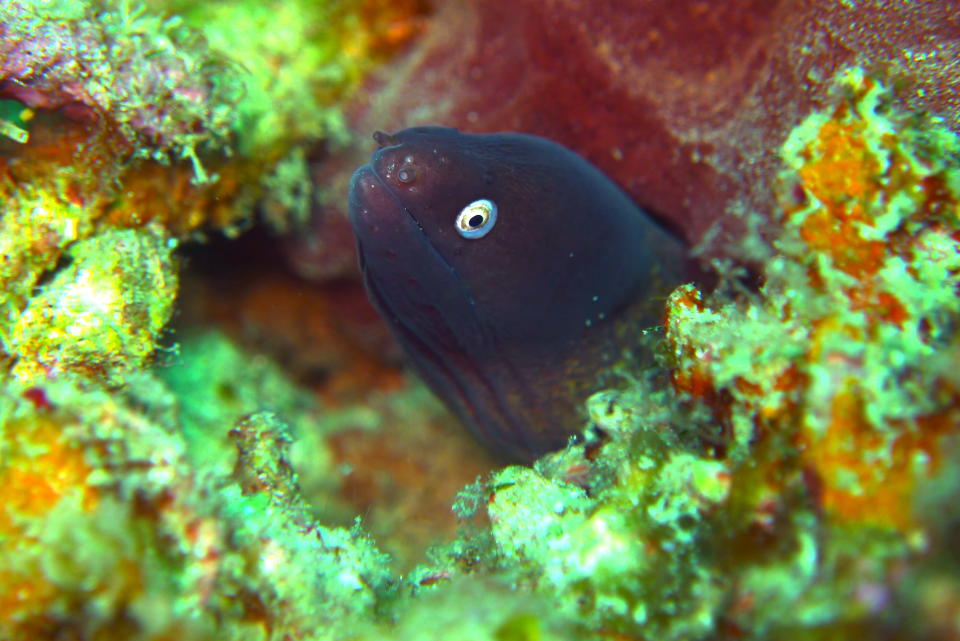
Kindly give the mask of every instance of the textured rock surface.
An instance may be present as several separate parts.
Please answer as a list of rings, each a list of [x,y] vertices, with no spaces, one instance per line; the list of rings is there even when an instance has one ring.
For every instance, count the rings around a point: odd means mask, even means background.
[[[894,79],[898,97],[910,107],[941,113],[955,130],[960,124],[957,60],[960,49],[960,7],[940,0],[874,0],[852,3],[831,0],[637,1],[520,0],[504,3],[459,0],[442,4],[423,40],[404,58],[381,71],[354,104],[352,126],[359,144],[319,169],[320,181],[329,186],[325,212],[319,220],[322,250],[314,253],[312,267],[326,273],[352,266],[332,240],[342,238],[345,223],[339,214],[350,173],[372,147],[366,136],[375,129],[391,130],[419,124],[443,124],[472,132],[519,131],[550,137],[580,152],[615,179],[631,196],[696,242],[719,220],[730,231],[742,227],[732,212],[771,210],[773,177],[780,167],[777,153],[788,131],[824,100],[829,78],[842,66],[857,63]]]

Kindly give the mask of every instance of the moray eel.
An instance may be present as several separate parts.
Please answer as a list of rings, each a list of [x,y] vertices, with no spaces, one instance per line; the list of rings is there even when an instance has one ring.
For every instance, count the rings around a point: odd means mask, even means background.
[[[609,179],[579,155],[546,139],[518,133],[465,134],[446,127],[416,127],[393,134],[375,133],[378,150],[352,175],[348,213],[355,233],[362,272],[369,295],[422,378],[471,430],[498,452],[526,461],[560,447],[586,426],[584,402],[589,395],[609,385],[603,374],[622,361],[643,328],[660,324],[665,294],[684,277],[686,251],[681,242],[658,225]]]

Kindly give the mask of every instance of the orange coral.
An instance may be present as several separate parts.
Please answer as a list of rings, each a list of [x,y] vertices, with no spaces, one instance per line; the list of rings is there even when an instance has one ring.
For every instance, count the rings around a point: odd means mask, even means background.
[[[915,525],[911,510],[918,483],[932,476],[943,456],[943,437],[957,418],[960,398],[939,380],[943,373],[930,364],[960,320],[960,307],[955,294],[960,276],[957,177],[950,161],[960,147],[955,135],[915,114],[897,111],[882,86],[854,70],[841,77],[837,106],[825,114],[814,114],[791,134],[784,151],[793,198],[783,198],[784,227],[759,297],[744,302],[709,305],[691,285],[677,290],[668,302],[667,336],[678,362],[672,379],[676,389],[706,401],[721,424],[741,445],[771,433],[784,434],[801,455],[790,466],[816,476],[814,494],[832,518],[906,531]]]
[[[24,529],[24,519],[41,519],[66,497],[74,497],[85,511],[91,511],[97,506],[99,493],[86,482],[92,469],[84,459],[82,449],[64,436],[64,426],[52,415],[40,415],[27,419],[16,419],[9,422],[0,434],[0,448],[5,452],[4,465],[0,466],[0,550],[0,558],[9,560],[22,555],[25,545],[36,544],[35,536]],[[0,563],[0,614],[0,620],[14,620],[26,612],[40,611],[56,597],[57,589],[38,567],[28,572],[23,566],[13,567],[8,561]]]
[[[808,163],[798,171],[804,188],[821,202],[823,206],[807,216],[801,225],[801,236],[811,249],[829,255],[836,267],[857,278],[877,272],[885,256],[885,243],[877,240],[869,240],[860,235],[860,227],[871,222],[869,203],[877,197],[881,184],[879,163],[866,147],[863,135],[864,124],[861,120],[850,123],[830,121],[821,128],[818,138],[807,153]]]
[[[864,413],[864,400],[857,390],[855,382],[850,380],[834,398],[830,410],[830,421],[822,434],[806,429],[800,435],[804,457],[823,481],[821,499],[824,507],[836,517],[869,525],[881,525],[906,530],[915,524],[912,512],[912,501],[918,480],[928,478],[938,470],[942,457],[939,437],[950,430],[951,422],[943,415],[920,419],[914,429],[885,433],[871,427]]]

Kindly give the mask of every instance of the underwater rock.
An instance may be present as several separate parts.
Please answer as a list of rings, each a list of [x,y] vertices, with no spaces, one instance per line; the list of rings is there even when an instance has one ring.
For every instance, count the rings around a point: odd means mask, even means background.
[[[127,230],[108,231],[74,244],[69,251],[70,264],[56,273],[48,283],[40,287],[11,328],[7,348],[16,363],[12,371],[14,376],[24,381],[40,381],[69,372],[113,385],[123,384],[125,375],[143,367],[152,356],[161,332],[171,315],[178,282],[176,263],[171,254],[175,245],[157,228],[142,232]]]
[[[298,637],[322,639],[345,638],[337,632],[338,623],[354,615],[368,613],[389,588],[388,561],[357,526],[351,530],[322,526],[309,513],[294,474],[286,466],[286,443],[282,437],[287,424],[267,411],[238,419],[234,432],[238,452],[232,469],[190,450],[196,447],[208,455],[231,427],[228,423],[188,441],[178,420],[177,399],[160,382],[141,372],[130,376],[124,395],[82,390],[61,380],[26,389],[5,383],[0,398],[0,501],[0,637],[12,640],[74,638],[131,639],[179,638],[184,640]]]
[[[420,2],[413,0],[376,7],[369,3],[257,2],[180,3],[175,0],[150,0],[144,3],[121,0],[16,0],[0,3],[0,162],[13,157],[17,182],[34,181],[55,166],[74,169],[74,180],[88,195],[106,196],[107,221],[120,226],[134,227],[158,221],[177,237],[213,229],[235,236],[253,216],[256,201],[268,200],[265,217],[273,228],[283,229],[308,211],[311,195],[303,149],[333,145],[346,137],[341,106],[370,67],[420,31]]]
[[[956,335],[960,320],[960,178],[960,140],[938,119],[903,110],[888,90],[856,68],[839,76],[835,107],[814,113],[790,133],[783,152],[788,169],[783,173],[783,232],[768,258],[760,295],[742,300],[708,302],[692,284],[676,289],[668,303],[667,338],[676,356],[675,388],[711,408],[722,431],[720,451],[735,459],[745,456],[755,441],[789,433],[802,454],[797,461],[829,518],[910,532],[916,525],[911,503],[919,487],[950,462],[946,457],[957,424],[960,388],[946,363],[956,355]]]
[[[33,109],[66,109],[70,116],[81,120],[110,119],[116,132],[130,145],[150,145],[162,153],[173,152],[179,157],[192,156],[200,144],[223,145],[230,123],[231,111],[221,95],[226,85],[214,81],[214,68],[207,64],[206,53],[184,45],[191,36],[178,19],[165,20],[144,13],[140,8],[119,5],[114,12],[90,1],[60,4],[30,0],[15,0],[0,7],[0,96],[15,99]]]
[[[545,136],[577,151],[609,175],[639,203],[697,243],[718,221],[729,236],[739,235],[743,223],[735,214],[775,210],[775,197],[771,189],[781,165],[778,152],[788,131],[824,101],[834,71],[857,60],[892,78],[898,98],[909,108],[941,113],[955,131],[960,125],[960,93],[956,92],[960,54],[960,8],[940,0],[839,2],[832,0],[742,0],[714,3],[697,0],[638,2],[627,1],[527,0],[505,3],[460,0],[442,4],[425,33],[407,55],[376,73],[349,109],[353,129],[362,142],[368,131],[432,124],[452,126],[467,132],[517,131]],[[365,154],[354,146],[317,169],[316,180],[330,189],[316,228],[327,253],[304,258],[315,271],[333,272],[349,264],[325,238],[343,237],[343,200],[350,173]]]

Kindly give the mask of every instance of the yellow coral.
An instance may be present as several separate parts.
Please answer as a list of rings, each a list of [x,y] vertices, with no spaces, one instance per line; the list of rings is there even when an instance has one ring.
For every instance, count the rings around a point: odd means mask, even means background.
[[[69,244],[90,233],[95,215],[91,209],[65,196],[55,194],[69,194],[67,175],[57,175],[51,190],[30,184],[14,184],[0,175],[0,200],[6,204],[0,221],[0,256],[4,256],[0,268],[0,305],[8,314],[15,314],[24,304],[34,286],[44,272],[54,267]]]
[[[10,337],[10,353],[18,359],[13,374],[24,382],[41,381],[48,375],[69,371],[119,384],[123,381],[123,374],[144,365],[155,349],[157,340],[170,315],[177,286],[177,274],[171,254],[172,245],[158,229],[147,233],[131,230],[115,230],[100,234],[77,244],[71,248],[72,263],[57,274],[29,304],[13,326]]]

